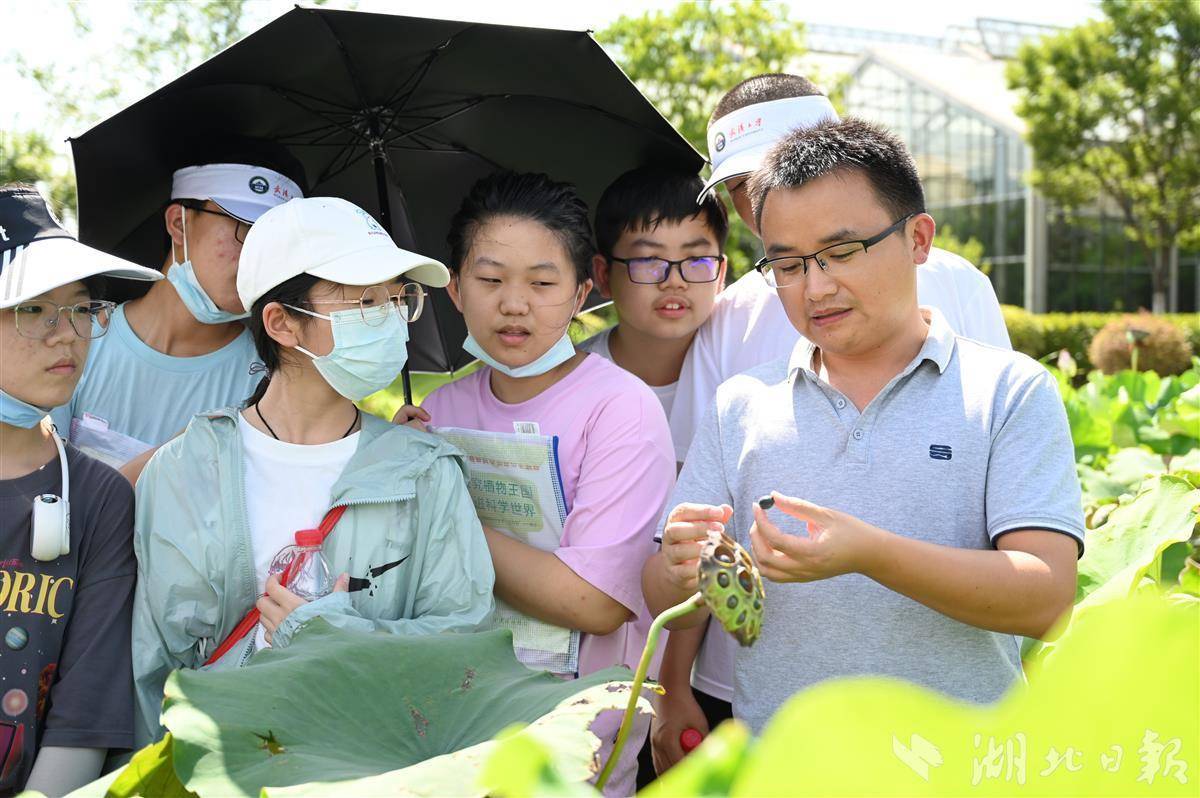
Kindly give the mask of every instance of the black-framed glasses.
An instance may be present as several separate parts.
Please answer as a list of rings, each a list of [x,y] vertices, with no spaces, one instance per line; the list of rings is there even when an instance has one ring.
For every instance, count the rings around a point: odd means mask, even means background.
[[[251,226],[251,224],[243,221],[223,211],[216,211],[206,208],[201,204],[196,203],[180,202],[183,207],[193,210],[223,217],[235,221],[236,225],[234,233],[235,240],[239,243],[244,243]]]
[[[33,300],[20,303],[12,308],[18,334],[29,339],[43,340],[51,336],[58,328],[61,314],[66,310],[70,326],[78,337],[85,339],[98,338],[106,333],[116,303],[110,301],[96,300],[65,306],[61,306],[47,300]]]
[[[715,281],[719,275],[723,256],[719,255],[690,257],[678,260],[670,260],[656,257],[624,258],[609,256],[608,260],[626,265],[631,282],[639,284],[659,284],[668,280],[672,267],[677,267],[683,280],[689,283],[705,283]]]
[[[425,295],[423,287],[416,283],[404,283],[396,294],[391,294],[385,285],[368,286],[357,301],[364,321],[368,326],[377,326],[385,321],[386,315],[370,310],[390,303],[404,321],[412,324],[419,318],[423,310]],[[307,303],[314,305],[343,304],[353,304],[355,300],[345,300],[333,299],[311,300]]]
[[[812,259],[824,273],[836,275],[840,271],[840,267],[849,263],[856,257],[899,230],[916,214],[912,212],[898,220],[878,234],[866,239],[842,242],[828,246],[810,255],[787,255],[761,259],[755,263],[755,267],[772,287],[788,287],[803,282],[808,272],[808,261]]]

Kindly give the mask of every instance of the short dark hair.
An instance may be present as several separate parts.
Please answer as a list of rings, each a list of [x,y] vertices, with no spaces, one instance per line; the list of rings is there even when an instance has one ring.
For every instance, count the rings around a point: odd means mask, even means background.
[[[772,149],[749,181],[748,188],[756,223],[761,224],[762,209],[769,192],[774,189],[799,187],[826,175],[859,171],[868,179],[880,203],[896,220],[906,215],[925,212],[925,198],[917,169],[904,143],[886,128],[852,117],[837,121],[825,121],[813,127],[794,130],[781,139]]]
[[[750,105],[782,99],[809,96],[824,96],[824,92],[810,80],[801,76],[782,73],[768,73],[758,75],[745,79],[726,92],[719,101],[710,118],[709,125],[727,115]]]
[[[698,206],[695,198],[703,191],[704,182],[699,176],[683,170],[659,166],[644,166],[627,171],[606,188],[596,208],[595,230],[597,247],[602,255],[611,256],[616,243],[624,232],[635,230],[653,230],[663,223],[677,223],[698,215],[714,237],[720,250],[724,252],[729,230],[728,213],[723,203],[714,192],[708,192]]]
[[[484,177],[475,183],[452,220],[447,238],[450,250],[449,270],[456,274],[460,272],[479,227],[498,217],[513,217],[535,221],[555,233],[563,244],[574,267],[578,284],[590,278],[590,260],[595,252],[588,216],[588,207],[571,184],[553,181],[547,174],[503,171]]]

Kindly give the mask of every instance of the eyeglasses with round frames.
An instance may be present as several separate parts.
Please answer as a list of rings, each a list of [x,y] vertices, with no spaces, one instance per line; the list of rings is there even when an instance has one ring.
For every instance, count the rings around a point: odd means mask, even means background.
[[[382,285],[371,286],[365,289],[358,302],[364,322],[371,326],[381,325],[386,317],[380,314],[368,313],[369,309],[384,306],[390,303],[404,321],[411,324],[419,318],[423,310],[425,295],[423,287],[416,283],[404,283],[397,294],[390,294],[387,288]],[[355,300],[324,299],[326,300],[307,300],[311,305],[352,304]]]
[[[46,300],[34,300],[20,303],[12,308],[17,332],[23,337],[38,340],[49,338],[57,330],[62,312],[67,310],[69,324],[77,336],[83,339],[95,339],[106,333],[116,303],[110,301],[96,300],[65,306],[61,306]]]
[[[776,288],[784,288],[793,286],[803,282],[808,272],[808,260],[814,261],[823,272],[836,276],[840,271],[840,267],[902,228],[916,213],[911,213],[903,217],[878,234],[867,239],[841,242],[824,248],[810,255],[786,255],[768,258],[764,257],[755,263],[755,267],[763,276],[769,285]]]
[[[678,268],[682,279],[689,283],[707,283],[716,280],[719,275],[722,261],[722,255],[691,257],[678,260],[671,260],[655,257],[631,258],[608,257],[609,261],[625,264],[631,282],[639,284],[660,284],[667,280],[673,267]]]

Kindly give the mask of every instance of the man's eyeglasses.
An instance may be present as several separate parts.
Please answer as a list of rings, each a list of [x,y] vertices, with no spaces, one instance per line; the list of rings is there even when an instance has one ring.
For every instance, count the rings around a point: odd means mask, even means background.
[[[106,333],[115,305],[112,301],[93,300],[63,307],[44,299],[20,303],[12,308],[18,334],[27,338],[41,340],[48,338],[57,330],[61,314],[65,311],[68,315],[69,324],[77,336],[84,339],[98,338]]]
[[[719,275],[722,259],[720,255],[684,258],[680,260],[670,260],[654,257],[632,258],[622,258],[609,256],[609,261],[625,264],[631,282],[639,284],[660,284],[668,279],[672,267],[677,267],[684,281],[690,283],[705,283],[715,281]]]
[[[772,287],[789,287],[803,282],[808,272],[808,261],[812,259],[823,272],[836,276],[841,272],[843,266],[851,262],[854,258],[899,230],[916,214],[908,214],[878,234],[867,239],[841,242],[822,249],[810,255],[797,256],[789,255],[761,259],[755,263],[755,267]]]
[[[376,327],[384,322],[387,315],[367,312],[371,309],[391,304],[405,322],[414,323],[422,313],[425,296],[423,287],[416,283],[405,283],[397,294],[389,294],[388,288],[382,285],[371,286],[365,289],[357,301],[365,324]],[[318,305],[339,304],[343,305],[355,303],[354,299],[327,299],[323,300],[308,300],[309,304]]]
[[[235,240],[239,243],[244,243],[251,226],[251,224],[240,220],[222,211],[217,211],[206,208],[201,204],[180,202],[184,207],[192,210],[219,216],[236,221],[236,226],[234,232]]]

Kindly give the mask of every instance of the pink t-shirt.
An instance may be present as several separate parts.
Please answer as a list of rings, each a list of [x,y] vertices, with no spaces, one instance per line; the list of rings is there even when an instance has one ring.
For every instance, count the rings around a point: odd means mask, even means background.
[[[537,422],[541,435],[556,435],[568,513],[558,557],[579,576],[629,609],[636,617],[608,636],[581,635],[578,671],[582,676],[616,664],[636,668],[652,619],[641,595],[642,564],[658,549],[653,537],[675,481],[675,455],[666,418],[658,399],[641,380],[597,355],[589,355],[573,372],[534,398],[518,404],[504,404],[492,394],[489,367],[435,390],[422,405],[431,414],[431,424],[512,433],[514,422]]]

